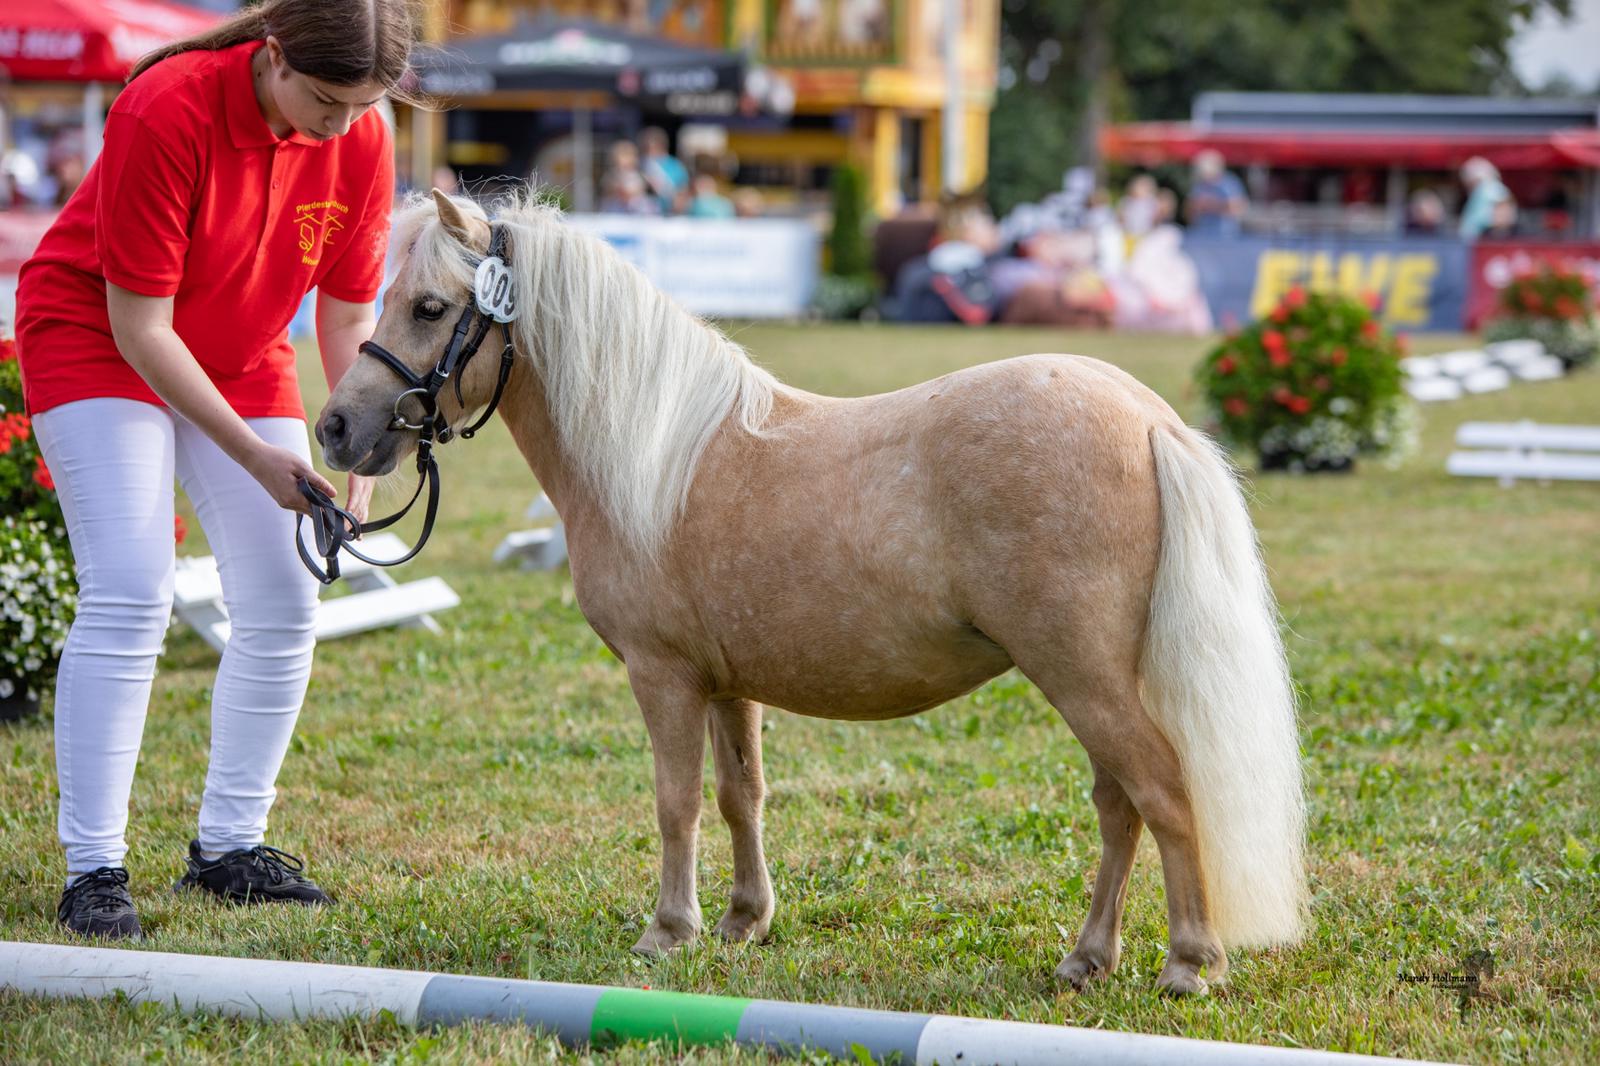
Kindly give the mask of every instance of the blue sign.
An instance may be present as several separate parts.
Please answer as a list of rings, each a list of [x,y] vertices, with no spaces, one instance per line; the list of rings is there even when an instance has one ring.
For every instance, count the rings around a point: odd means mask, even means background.
[[[1184,250],[1195,263],[1213,317],[1220,326],[1247,322],[1269,313],[1292,286],[1299,285],[1314,291],[1339,291],[1364,300],[1376,298],[1382,324],[1397,330],[1454,331],[1463,330],[1469,277],[1469,246],[1460,240],[1435,238],[1243,237],[1185,237]]]

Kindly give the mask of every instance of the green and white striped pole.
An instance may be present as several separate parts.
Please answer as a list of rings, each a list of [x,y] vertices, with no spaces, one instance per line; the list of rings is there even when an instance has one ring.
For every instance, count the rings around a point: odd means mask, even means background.
[[[630,1040],[666,1040],[688,1047],[735,1043],[781,1051],[822,1050],[853,1061],[862,1050],[878,1061],[898,1061],[919,1066],[1041,1066],[1077,1062],[1109,1066],[1182,1063],[1186,1066],[1355,1066],[1398,1061],[1363,1056],[1035,1024],[622,988],[439,974],[375,968],[0,941],[0,987],[52,998],[102,998],[121,993],[130,1000],[253,1018],[288,1020],[374,1016],[385,1009],[405,1025],[428,1026],[484,1021],[527,1025],[552,1033],[565,1045],[605,1047]]]

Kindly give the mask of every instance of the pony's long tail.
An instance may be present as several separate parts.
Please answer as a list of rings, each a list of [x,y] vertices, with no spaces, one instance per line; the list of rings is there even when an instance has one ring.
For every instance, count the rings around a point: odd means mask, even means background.
[[[1145,706],[1174,748],[1183,768],[1196,823],[1200,860],[1212,921],[1224,945],[1247,947],[1290,943],[1301,937],[1308,906],[1304,866],[1305,812],[1293,690],[1277,625],[1278,615],[1246,506],[1231,463],[1215,444],[1191,428],[1160,425],[1150,431],[1160,493],[1161,546],[1140,670]]]

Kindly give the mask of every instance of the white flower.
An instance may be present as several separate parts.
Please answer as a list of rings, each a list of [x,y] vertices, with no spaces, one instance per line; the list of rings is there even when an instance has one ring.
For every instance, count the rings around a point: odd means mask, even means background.
[[[9,698],[14,694],[15,687],[12,681],[7,678],[0,678],[0,699]]]

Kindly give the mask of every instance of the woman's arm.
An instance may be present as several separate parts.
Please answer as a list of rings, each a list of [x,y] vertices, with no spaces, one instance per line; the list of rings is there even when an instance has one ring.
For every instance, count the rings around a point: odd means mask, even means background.
[[[218,446],[257,479],[280,506],[305,513],[309,507],[295,481],[302,476],[323,492],[334,496],[333,486],[294,452],[266,444],[228,404],[172,327],[173,298],[144,296],[107,282],[107,306],[114,339],[124,358],[168,406],[204,431]]]
[[[372,337],[376,321],[373,302],[354,303],[336,298],[319,289],[317,297],[315,319],[316,331],[325,373],[330,390],[335,387],[358,357],[359,345]]]
[[[359,357],[359,345],[372,337],[375,325],[373,302],[355,303],[336,298],[319,289],[315,315],[317,336],[325,375],[331,391]],[[375,478],[351,474],[345,507],[359,521],[366,521]]]

